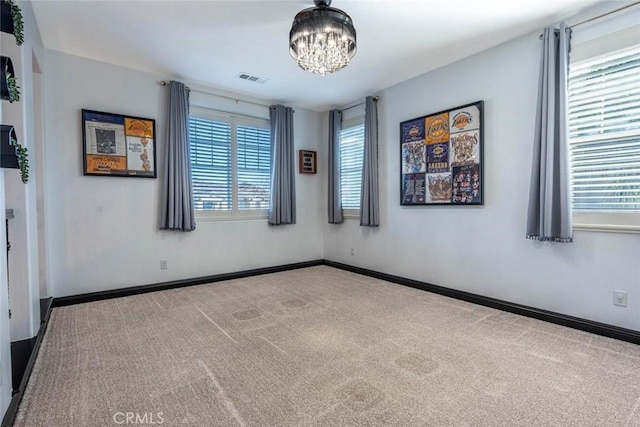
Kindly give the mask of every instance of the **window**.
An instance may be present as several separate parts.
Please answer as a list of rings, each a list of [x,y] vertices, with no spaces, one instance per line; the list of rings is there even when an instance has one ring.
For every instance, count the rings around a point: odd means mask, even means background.
[[[270,133],[268,120],[264,120],[234,115],[226,115],[209,110],[192,108],[189,126],[190,146],[194,206],[197,217],[224,218],[266,217],[269,203],[270,191]]]
[[[640,44],[572,63],[569,78],[569,115],[568,122],[571,151],[572,206],[577,227],[613,229],[621,227],[632,229],[640,225]]]
[[[363,156],[364,146],[364,123],[358,123],[342,129],[340,136],[340,164],[341,202],[345,216],[355,216],[360,208],[360,197],[362,177]]]

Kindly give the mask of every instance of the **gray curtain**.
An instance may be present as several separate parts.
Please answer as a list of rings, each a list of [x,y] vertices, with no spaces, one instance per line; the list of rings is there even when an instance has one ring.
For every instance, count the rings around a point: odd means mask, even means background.
[[[164,230],[185,231],[192,231],[196,228],[192,194],[191,171],[188,128],[189,118],[189,89],[182,83],[171,80],[169,90],[170,90],[167,120],[167,133],[164,178],[163,204],[160,228]]]
[[[365,100],[364,146],[363,170],[361,192],[360,219],[360,226],[366,226],[375,227],[379,226],[379,202],[378,179],[378,126],[377,99],[369,95]]]
[[[293,124],[293,109],[280,105],[270,106],[271,158],[271,191],[268,223],[273,225],[296,224],[295,176],[295,158]]]
[[[340,175],[340,137],[342,117],[342,112],[339,110],[332,110],[329,112],[328,169],[328,222],[332,224],[338,224],[344,221],[341,202]]]
[[[527,238],[543,241],[572,242],[572,217],[570,199],[569,153],[567,121],[568,73],[571,30],[563,21],[559,30],[549,27],[544,30],[534,140],[533,160],[526,233]]]

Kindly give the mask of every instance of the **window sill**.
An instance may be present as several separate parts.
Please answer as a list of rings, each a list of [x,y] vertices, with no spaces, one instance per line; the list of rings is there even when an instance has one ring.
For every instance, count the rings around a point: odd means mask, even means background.
[[[618,213],[596,212],[576,212],[573,216],[573,229],[580,231],[619,233],[626,233],[633,234],[640,233],[640,213]]]
[[[640,226],[628,225],[597,224],[577,224],[573,223],[573,229],[577,231],[601,232],[618,233],[640,234]]]
[[[359,209],[343,209],[343,218],[346,220],[359,220],[360,218],[360,213]]]
[[[269,219],[266,217],[205,217],[196,217],[196,223],[212,223],[216,222],[235,221],[266,221]]]
[[[195,211],[195,218],[197,222],[206,222],[229,221],[245,221],[268,220],[268,214],[266,210],[262,211],[254,212],[211,212]]]

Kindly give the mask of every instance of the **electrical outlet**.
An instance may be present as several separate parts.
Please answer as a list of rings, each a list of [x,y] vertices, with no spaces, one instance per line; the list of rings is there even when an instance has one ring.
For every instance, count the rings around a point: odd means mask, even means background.
[[[627,307],[627,293],[628,292],[624,291],[615,290],[613,293],[613,301],[614,305],[622,307]]]
[[[163,270],[167,270],[168,268],[168,260],[160,260],[160,269]]]
[[[354,256],[355,254],[355,250],[356,249],[352,248],[350,250],[350,255]]]

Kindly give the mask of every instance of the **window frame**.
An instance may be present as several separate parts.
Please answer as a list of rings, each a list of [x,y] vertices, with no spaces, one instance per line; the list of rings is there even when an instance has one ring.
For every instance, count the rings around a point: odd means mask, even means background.
[[[246,126],[266,129],[270,131],[270,120],[266,119],[239,114],[220,111],[203,107],[190,106],[189,118],[194,117],[205,120],[222,122],[230,124],[230,136],[231,190],[231,208],[227,210],[194,210],[196,219],[203,222],[226,220],[264,220],[268,218],[268,207],[264,209],[238,209],[238,151],[237,130],[238,126]],[[269,162],[271,168],[272,160],[270,157]]]
[[[572,214],[574,230],[617,233],[640,233],[640,211],[597,211],[573,210],[573,195],[572,193]],[[612,53],[638,45],[637,41],[640,34],[640,28],[625,29],[605,34],[599,34],[595,37],[590,38],[573,45],[569,65],[582,63],[603,55]],[[569,139],[570,148],[578,142]],[[573,169],[573,157],[570,153],[570,162]]]

